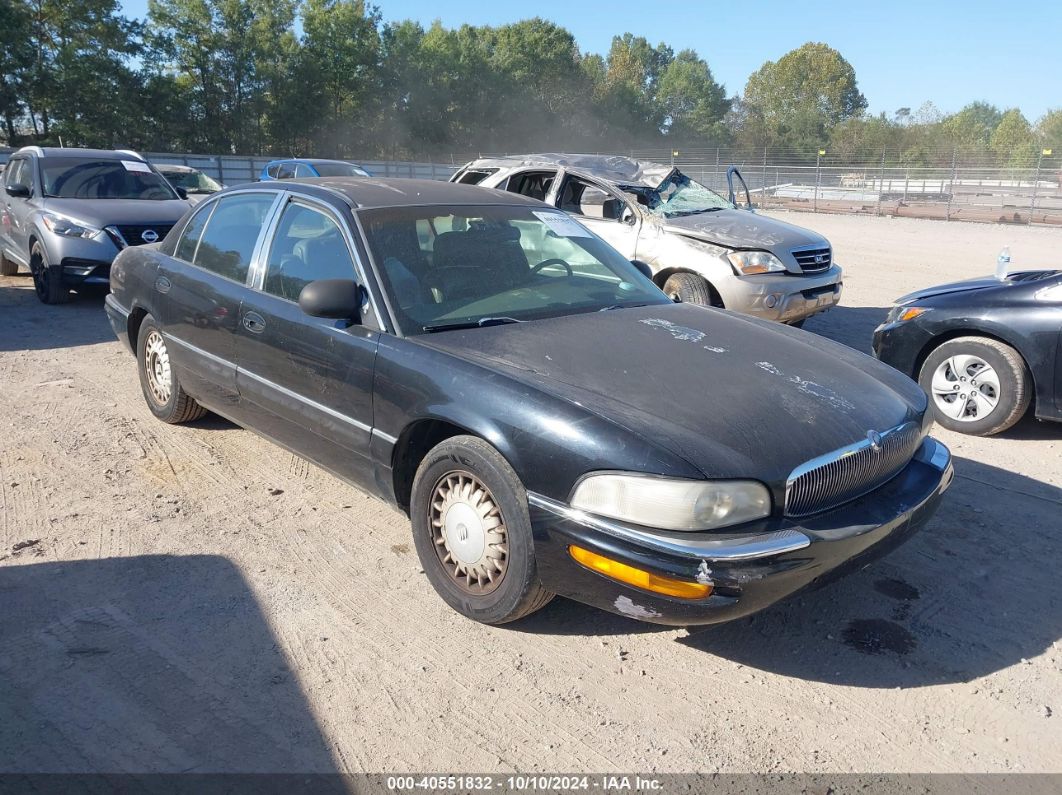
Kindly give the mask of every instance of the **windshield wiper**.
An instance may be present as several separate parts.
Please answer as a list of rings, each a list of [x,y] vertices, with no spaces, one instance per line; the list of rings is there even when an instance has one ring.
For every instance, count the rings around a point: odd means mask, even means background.
[[[690,210],[681,210],[670,214],[672,217],[677,216],[682,216],[706,213],[718,211],[721,211],[728,208],[722,207],[711,207],[709,208],[705,208]]]
[[[596,311],[602,312],[626,308],[635,308],[644,307],[647,305],[643,303],[641,304],[616,304],[604,307]]]
[[[422,331],[429,333],[441,331],[473,328],[514,323],[521,323],[525,321],[510,317],[504,316],[496,317],[485,317],[475,321],[465,321],[446,324],[433,324],[422,326]]]

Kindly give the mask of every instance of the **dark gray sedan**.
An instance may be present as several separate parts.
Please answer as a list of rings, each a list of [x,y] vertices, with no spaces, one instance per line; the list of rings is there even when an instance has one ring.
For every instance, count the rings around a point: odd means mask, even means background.
[[[531,613],[559,594],[635,618],[677,625],[720,622],[763,607],[829,574],[883,552],[908,537],[929,518],[953,475],[948,451],[930,437],[925,393],[900,373],[857,352],[793,329],[710,308],[673,303],[633,264],[566,214],[532,199],[465,185],[364,178],[262,183],[225,190],[201,203],[157,248],[125,250],[115,262],[107,311],[115,331],[136,353],[147,406],[164,422],[183,422],[213,410],[308,458],[367,492],[397,505],[411,517],[416,548],[429,581],[453,608],[478,621],[501,624]]]

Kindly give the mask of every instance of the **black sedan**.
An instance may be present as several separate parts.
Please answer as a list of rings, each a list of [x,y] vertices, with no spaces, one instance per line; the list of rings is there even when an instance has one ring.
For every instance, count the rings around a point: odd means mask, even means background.
[[[559,594],[639,619],[680,625],[717,622],[759,609],[836,570],[882,552],[909,536],[929,518],[953,475],[948,450],[930,438],[926,396],[909,379],[869,357],[799,331],[710,308],[672,303],[641,270],[568,216],[533,199],[471,186],[412,180],[326,179],[255,184],[221,191],[193,210],[156,249],[130,248],[115,261],[107,310],[115,332],[135,351],[147,406],[164,422],[192,421],[208,409],[262,434],[409,513],[418,554],[431,584],[454,609],[480,622],[501,623],[529,614]]]
[[[931,397],[937,421],[948,429],[974,435],[992,435],[1012,427],[1034,403],[1034,413],[1039,419],[1062,421],[1062,271],[1026,271],[1009,274],[1005,279],[981,278],[926,289],[898,298],[885,323],[874,332],[875,356],[915,379]]]

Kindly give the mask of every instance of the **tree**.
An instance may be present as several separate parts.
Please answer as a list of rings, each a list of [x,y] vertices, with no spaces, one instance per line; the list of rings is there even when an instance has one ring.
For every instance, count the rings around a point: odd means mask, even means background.
[[[676,141],[720,142],[726,138],[726,131],[723,120],[730,107],[724,87],[715,81],[707,63],[692,50],[687,49],[680,52],[668,65],[660,76],[655,100],[665,115],[668,137]]]
[[[0,114],[3,120],[3,133],[9,146],[17,144],[21,136],[17,125],[26,110],[30,84],[30,73],[26,66],[32,63],[34,55],[30,40],[31,20],[26,3],[5,2],[0,5]]]
[[[751,127],[757,128],[764,144],[779,145],[811,151],[825,142],[831,129],[838,124],[862,113],[868,107],[865,97],[859,92],[854,69],[836,50],[822,43],[808,43],[786,54],[776,62],[769,61],[750,77],[746,85],[743,100]]]
[[[957,113],[945,118],[942,123],[942,128],[950,143],[967,156],[989,154],[992,134],[1002,119],[1002,113],[994,106],[988,103],[977,101],[969,104]]]
[[[1037,125],[1037,132],[1043,147],[1051,149],[1055,157],[1062,155],[1062,109],[1051,109],[1039,121]]]
[[[999,165],[1027,168],[1035,165],[1039,149],[1032,127],[1021,112],[1015,108],[1003,113],[990,138],[990,147],[995,156]]]

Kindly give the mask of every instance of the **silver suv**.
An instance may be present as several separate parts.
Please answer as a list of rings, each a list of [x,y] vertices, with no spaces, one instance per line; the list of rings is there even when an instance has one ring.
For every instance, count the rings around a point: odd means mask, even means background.
[[[807,317],[833,307],[840,300],[843,270],[833,261],[830,241],[812,231],[752,212],[747,187],[736,168],[728,171],[729,200],[696,182],[675,167],[616,156],[543,154],[472,160],[451,178],[451,182],[472,183],[533,197],[566,211],[630,259],[647,263],[656,282],[672,299],[724,308],[800,326]],[[745,193],[745,208],[735,201],[735,185]]]
[[[190,207],[183,192],[172,187],[145,159],[135,152],[60,148],[23,147],[12,156],[3,175],[3,190],[0,194],[0,274],[13,275],[21,265],[31,270],[38,299],[49,305],[69,301],[70,291],[83,285],[108,285],[111,262],[120,250],[131,245],[150,244],[162,240]]]

